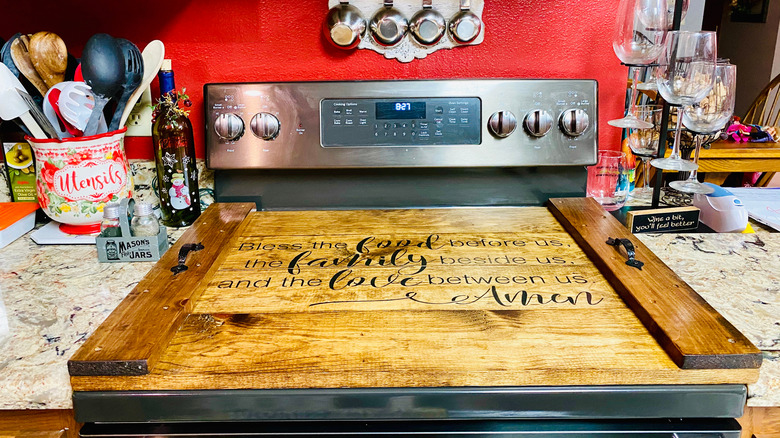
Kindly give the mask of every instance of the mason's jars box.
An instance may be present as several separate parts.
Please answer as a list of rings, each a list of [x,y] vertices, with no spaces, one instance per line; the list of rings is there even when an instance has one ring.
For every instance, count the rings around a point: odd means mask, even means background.
[[[168,248],[167,230],[164,226],[160,226],[160,232],[155,236],[132,236],[127,213],[132,211],[131,204],[133,199],[123,199],[120,205],[120,213],[119,217],[121,236],[108,236],[102,234],[95,238],[99,262],[124,262],[147,261],[157,261]]]
[[[160,233],[154,237],[97,237],[96,242],[98,253],[98,258],[100,262],[121,262],[144,261],[157,261],[160,257],[168,248],[167,236],[165,228],[161,227]]]

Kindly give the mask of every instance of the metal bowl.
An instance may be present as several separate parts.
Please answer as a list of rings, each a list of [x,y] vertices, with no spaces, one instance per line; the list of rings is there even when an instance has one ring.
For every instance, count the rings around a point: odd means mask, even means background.
[[[392,7],[393,1],[385,1],[385,6],[372,17],[369,27],[372,36],[377,43],[383,46],[393,46],[401,42],[408,29],[408,20],[396,9]]]
[[[474,41],[480,34],[482,26],[482,21],[476,14],[470,11],[471,0],[460,0],[460,11],[455,14],[450,20],[448,29],[451,37],[456,44],[468,44]]]
[[[342,2],[330,9],[326,17],[323,28],[326,37],[335,46],[342,49],[351,49],[356,47],[361,42],[366,30],[366,22],[359,9],[351,5],[347,2]]]
[[[436,44],[442,37],[446,30],[446,22],[444,17],[438,12],[432,9],[430,4],[430,0],[426,0],[422,9],[415,14],[409,22],[409,31],[416,41],[423,45],[428,46]]]
[[[478,36],[481,30],[482,22],[477,15],[470,11],[467,10],[456,13],[450,21],[449,26],[449,33],[455,42],[461,44],[468,44],[474,41]]]

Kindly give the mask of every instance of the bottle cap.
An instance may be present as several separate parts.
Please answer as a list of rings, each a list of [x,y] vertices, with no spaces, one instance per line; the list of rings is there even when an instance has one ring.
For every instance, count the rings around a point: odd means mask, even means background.
[[[136,202],[134,208],[134,216],[148,216],[153,214],[153,208],[151,204],[142,202]]]
[[[171,71],[172,69],[172,64],[171,59],[164,59],[161,66],[160,70],[165,71]]]
[[[120,212],[120,204],[116,203],[109,203],[104,205],[103,212],[103,218],[119,218]]]

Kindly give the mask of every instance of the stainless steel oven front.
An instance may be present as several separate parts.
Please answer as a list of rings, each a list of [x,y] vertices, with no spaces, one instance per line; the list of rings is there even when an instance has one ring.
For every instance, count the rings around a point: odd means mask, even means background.
[[[207,84],[204,88],[206,128],[207,165],[216,171],[217,200],[253,200],[266,209],[421,207],[459,205],[538,205],[553,196],[580,195],[584,192],[584,166],[596,161],[598,130],[597,83],[592,80],[548,80],[508,79],[500,80],[421,80]]]

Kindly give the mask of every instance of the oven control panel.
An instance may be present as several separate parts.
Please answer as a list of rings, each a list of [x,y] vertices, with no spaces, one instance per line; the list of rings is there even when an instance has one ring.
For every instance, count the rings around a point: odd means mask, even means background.
[[[451,145],[480,145],[481,131],[479,98],[403,98],[401,99],[324,99],[321,104],[321,142],[323,147],[373,147],[400,146]]]
[[[369,168],[374,167],[493,167],[587,165],[595,163],[597,147],[597,86],[594,80],[488,80],[475,80],[294,82],[208,84],[204,86],[207,165],[215,169]]]

